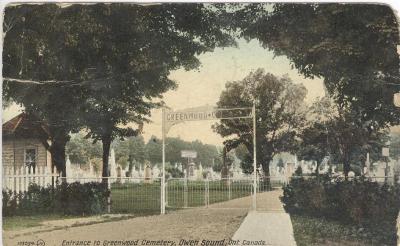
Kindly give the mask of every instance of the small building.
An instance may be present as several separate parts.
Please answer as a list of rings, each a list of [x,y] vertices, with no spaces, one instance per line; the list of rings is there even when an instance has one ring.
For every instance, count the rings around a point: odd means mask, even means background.
[[[36,117],[25,113],[22,113],[6,122],[2,126],[2,160],[3,170],[8,167],[14,170],[19,169],[24,166],[29,167],[30,172],[35,172],[37,167],[46,167],[51,168],[51,155],[45,146],[49,144],[49,131],[47,125]]]

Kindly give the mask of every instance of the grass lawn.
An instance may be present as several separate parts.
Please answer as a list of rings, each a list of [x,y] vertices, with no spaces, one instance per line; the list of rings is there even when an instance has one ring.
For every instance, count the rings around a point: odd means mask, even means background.
[[[391,245],[396,246],[396,239],[395,224],[389,223],[384,226],[374,226],[370,229],[357,227],[343,224],[339,222],[326,220],[322,218],[318,218],[296,215],[291,215],[291,218],[293,226],[295,239],[298,246],[319,245],[351,246],[366,245]]]
[[[167,192],[168,211],[179,209],[186,207],[194,207],[205,206],[206,196],[208,189],[208,194],[209,204],[226,201],[232,199],[248,196],[250,196],[253,188],[251,181],[238,183],[233,182],[229,185],[224,181],[210,181],[207,186],[204,181],[188,181],[186,187],[181,180],[168,181]],[[160,181],[151,183],[114,183],[111,187],[111,213],[125,214],[126,213],[136,216],[142,216],[159,214],[161,203],[160,201],[161,189]],[[78,218],[81,216],[43,215],[37,215],[33,216],[23,216],[3,217],[3,230],[17,230],[40,225],[43,221],[71,218]]]
[[[168,182],[166,197],[167,205],[170,209],[177,209],[185,207],[194,207],[205,206],[206,202],[207,189],[208,193],[209,204],[226,201],[232,199],[243,197],[251,195],[252,187],[252,183],[236,183],[232,182],[229,186],[226,181],[210,181],[207,187],[204,181],[188,181],[187,186],[180,180],[175,180]],[[160,200],[161,191],[159,182],[143,183],[113,184],[111,188],[111,209],[113,213],[127,213],[154,214],[159,214],[161,205]]]
[[[3,217],[3,230],[18,230],[27,228],[31,227],[40,226],[42,222],[50,220],[64,219],[73,218],[77,218],[77,216],[69,216],[57,215],[53,214],[55,215],[43,215],[25,216],[21,216]]]

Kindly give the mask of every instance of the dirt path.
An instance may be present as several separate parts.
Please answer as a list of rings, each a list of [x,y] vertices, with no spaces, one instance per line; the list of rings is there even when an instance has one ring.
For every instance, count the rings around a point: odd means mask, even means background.
[[[145,245],[143,240],[171,240],[178,244],[181,239],[192,240],[219,240],[231,238],[240,225],[247,213],[251,205],[251,196],[217,204],[215,204],[209,207],[230,208],[238,208],[236,209],[211,209],[199,208],[175,211],[162,216],[160,215],[134,218],[126,220],[69,228],[50,232],[34,233],[13,238],[9,232],[3,232],[3,245],[21,245],[21,242],[31,242],[37,245],[38,240],[43,240],[46,245],[63,245],[70,246],[74,244],[63,244],[63,240],[90,240],[92,246],[95,240],[100,240],[103,246],[106,241],[113,240],[139,240],[139,245]],[[273,191],[268,193],[258,194],[260,201],[267,201],[269,196],[276,196],[281,193]],[[276,206],[272,204],[270,205],[273,210]],[[124,245],[122,244],[113,244],[116,245]]]

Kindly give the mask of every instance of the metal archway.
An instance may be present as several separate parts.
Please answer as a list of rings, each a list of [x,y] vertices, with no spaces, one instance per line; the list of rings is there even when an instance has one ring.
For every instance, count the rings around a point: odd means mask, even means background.
[[[165,214],[166,201],[165,180],[165,144],[166,136],[170,128],[174,125],[188,121],[220,120],[223,119],[246,119],[253,118],[253,187],[252,208],[256,210],[257,179],[256,164],[256,117],[255,106],[254,102],[252,107],[230,108],[216,108],[208,106],[204,106],[195,108],[190,108],[177,111],[168,110],[164,107],[162,110],[162,168],[161,191],[161,214]],[[247,110],[251,110],[250,114],[246,114]]]

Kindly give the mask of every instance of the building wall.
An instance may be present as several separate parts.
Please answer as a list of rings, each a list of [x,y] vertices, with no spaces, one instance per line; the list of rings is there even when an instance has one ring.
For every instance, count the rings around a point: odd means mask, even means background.
[[[21,138],[13,139],[3,139],[2,156],[2,160],[3,166],[14,166],[15,162],[15,167],[19,168],[24,165],[24,157],[26,149],[34,148],[37,150],[36,163],[37,166],[46,166],[51,167],[51,162],[49,158],[49,153],[41,142],[37,139],[23,139]]]

